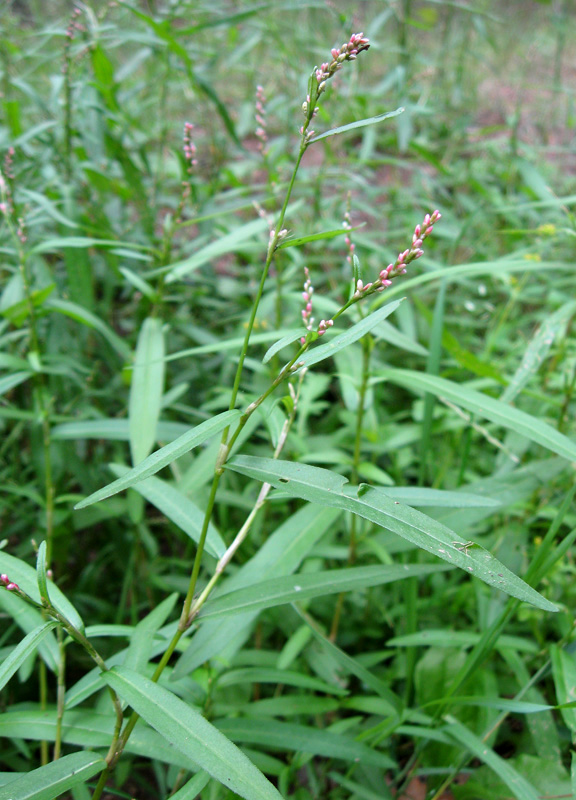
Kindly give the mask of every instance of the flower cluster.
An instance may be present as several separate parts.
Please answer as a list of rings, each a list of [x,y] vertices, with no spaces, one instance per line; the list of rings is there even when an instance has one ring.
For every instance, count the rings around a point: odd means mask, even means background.
[[[353,258],[355,249],[355,245],[351,240],[351,236],[349,232],[345,237],[345,243],[348,249],[347,260],[350,265],[352,265]],[[342,228],[348,230],[346,231],[351,231],[350,204],[350,192],[348,195],[347,207],[342,224]]]
[[[68,26],[66,30],[66,36],[69,40],[73,39],[76,32],[82,32],[84,29],[78,18],[82,13],[80,8],[75,8],[72,13]]]
[[[193,141],[192,137],[194,126],[192,123],[186,122],[184,126],[183,141],[183,149],[184,155],[187,165],[187,171],[190,176],[197,165],[196,152],[196,147]]]
[[[370,48],[369,39],[361,33],[353,34],[347,43],[342,44],[340,48],[331,49],[332,61],[323,63],[320,67],[316,67],[313,73],[311,91],[312,96],[308,95],[302,106],[302,110],[306,119],[305,123],[300,129],[300,133],[305,139],[305,145],[314,137],[314,131],[307,128],[318,112],[318,107],[314,104],[326,87],[326,83],[342,66],[345,61],[352,61],[356,59],[358,54]]]
[[[315,74],[318,85],[318,95],[324,91],[327,80],[331,78],[342,66],[345,61],[351,61],[356,59],[358,54],[364,50],[370,49],[369,39],[360,32],[351,36],[349,42],[345,43],[339,48],[331,49],[332,61],[323,63],[319,68],[316,68]]]
[[[381,271],[376,281],[364,285],[361,280],[357,280],[354,297],[359,298],[367,293],[380,292],[390,286],[392,278],[406,273],[406,268],[409,263],[423,255],[422,245],[424,241],[433,231],[433,226],[443,215],[436,209],[432,214],[426,214],[422,223],[415,227],[412,244],[410,248],[400,253],[395,262],[390,264]]]
[[[266,120],[266,113],[265,108],[266,100],[263,87],[258,84],[256,93],[255,116],[256,122],[258,126],[255,132],[256,136],[259,141],[259,149],[263,157],[267,152],[267,144],[268,140]]]
[[[19,591],[19,587],[17,583],[12,582],[6,574],[0,574],[0,586],[4,586],[8,591]]]
[[[4,215],[10,228],[15,232],[22,245],[27,241],[25,222],[22,216],[18,218],[14,203],[10,184],[4,177],[0,170],[0,213]],[[4,165],[5,173],[10,180],[13,180],[12,168],[14,153],[14,149],[10,148],[5,158]]]
[[[314,318],[311,316],[312,310],[312,299],[314,291],[311,281],[308,267],[305,267],[305,277],[304,290],[302,294],[305,304],[302,310],[302,318],[305,326],[308,331],[313,331]],[[322,336],[329,327],[333,326],[334,322],[332,319],[326,320],[322,319],[319,324],[317,330],[318,336]],[[300,341],[303,346],[306,342],[306,337],[302,336]]]

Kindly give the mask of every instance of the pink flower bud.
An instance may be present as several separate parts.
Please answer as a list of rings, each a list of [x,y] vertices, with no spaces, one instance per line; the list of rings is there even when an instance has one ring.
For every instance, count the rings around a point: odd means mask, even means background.
[[[420,258],[423,254],[424,251],[420,249],[419,249],[415,251],[413,257],[415,259]]]
[[[419,224],[415,226],[414,235],[415,238],[419,238],[420,236],[421,231],[421,227]]]
[[[413,248],[419,248],[421,247],[423,242],[422,239],[418,238],[416,238],[413,242]]]
[[[0,577],[0,582],[1,582],[5,585],[9,584],[10,582],[9,578],[8,577],[6,574],[1,574]]]
[[[426,236],[430,235],[433,231],[433,227],[431,226],[430,226],[426,229],[425,234]]]
[[[15,583],[9,583],[6,587],[7,590],[10,591],[15,591],[19,590],[19,586]]]

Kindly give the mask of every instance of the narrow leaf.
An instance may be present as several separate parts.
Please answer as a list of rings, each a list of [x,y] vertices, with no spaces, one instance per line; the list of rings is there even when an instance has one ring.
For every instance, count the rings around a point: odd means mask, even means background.
[[[37,573],[35,569],[19,559],[10,555],[4,551],[0,549],[0,572],[8,575],[11,580],[19,585],[36,602],[41,604],[41,598],[38,588]],[[80,631],[84,631],[84,623],[77,610],[52,580],[46,582],[48,583],[51,603],[72,625]]]
[[[97,754],[89,752],[77,752],[60,758],[30,772],[12,781],[0,788],[0,800],[53,800],[71,788],[86,781],[106,768],[106,761]]]
[[[224,412],[197,426],[164,447],[149,456],[143,461],[120,478],[89,496],[75,506],[76,509],[80,509],[111,496],[153,475],[157,472],[228,426],[238,417],[240,412],[236,410]]]
[[[200,714],[170,692],[131,670],[121,667],[117,667],[102,675],[103,679],[152,727],[156,730],[175,748],[184,754],[227,788],[250,800],[281,800],[281,795],[244,754]]]
[[[298,362],[299,366],[304,366],[308,367],[314,364],[318,363],[357,341],[396,310],[403,301],[403,298],[392,302],[370,314],[341,334],[335,337],[325,344],[312,348],[302,355]]]
[[[405,111],[404,107],[400,107],[394,111],[361,120],[330,130],[312,138],[311,143],[351,130],[360,128],[375,124],[388,119],[396,117]]]
[[[149,455],[156,440],[156,431],[161,409],[164,384],[164,340],[161,320],[154,318],[147,318],[143,324],[138,337],[130,390],[129,407],[130,446],[133,464],[136,465]]]
[[[268,229],[268,221],[259,218],[237,228],[201,249],[196,253],[188,258],[170,265],[166,282],[171,283],[188,275],[202,265],[236,249],[239,245]]]
[[[494,752],[487,744],[454,718],[448,717],[449,724],[441,730],[453,740],[489,766],[504,782],[518,800],[539,800],[539,794],[509,763]]]
[[[57,626],[57,621],[49,621],[36,628],[25,636],[0,665],[0,689],[2,689],[19,668],[36,649],[47,633]]]
[[[164,481],[153,476],[136,484],[133,488],[197,543],[199,542],[201,532],[205,514],[187,497],[175,487]],[[226,547],[218,531],[210,522],[206,540],[206,548],[214,557],[219,558],[224,554]],[[114,475],[121,476],[127,474],[130,468],[118,465],[109,465]]]
[[[226,467],[281,489],[292,495],[309,501],[350,511],[387,529],[406,539],[419,547],[476,576],[488,584],[524,601],[548,611],[558,611],[557,607],[542,596],[509,570],[488,551],[476,543],[459,541],[456,533],[437,521],[384,495],[381,491],[363,487],[344,487],[348,479],[331,471],[292,462],[246,456],[235,456],[227,463]]]
[[[353,231],[357,230],[359,226],[352,228],[344,228],[331,230],[305,236],[291,239],[282,240],[276,249],[284,249],[289,247],[298,246],[314,241],[327,240],[334,238],[340,235],[348,235]]]
[[[426,575],[446,569],[443,565],[379,565],[323,571],[311,574],[301,574],[282,577],[260,582],[248,587],[234,591],[207,602],[198,617],[206,618],[226,616],[247,611],[260,610],[301,600],[380,585],[410,577]]]
[[[546,423],[535,417],[485,394],[442,378],[410,370],[387,368],[379,371],[380,380],[389,380],[416,392],[428,392],[437,396],[446,398],[452,402],[480,416],[506,428],[513,430],[534,442],[571,461],[576,461],[576,444]]]
[[[396,763],[386,755],[354,739],[329,731],[300,725],[269,720],[241,718],[237,719],[216,720],[217,728],[234,740],[240,742],[259,744],[269,747],[275,747],[283,751],[289,750],[300,751],[351,762],[367,764],[386,769],[394,768]]]

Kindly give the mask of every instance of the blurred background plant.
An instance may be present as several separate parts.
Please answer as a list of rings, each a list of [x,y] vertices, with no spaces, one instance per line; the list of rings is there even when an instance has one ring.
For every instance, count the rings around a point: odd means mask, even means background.
[[[198,517],[206,506],[218,441],[183,456],[161,475],[165,482],[74,512],[74,503],[115,477],[106,465],[133,463],[226,408],[267,242],[290,178],[310,69],[358,29],[371,39],[370,54],[331,79],[314,123],[315,133],[404,107],[395,119],[329,138],[307,151],[285,223],[289,240],[346,227],[349,233],[280,249],[261,302],[240,393],[243,407],[261,394],[283,363],[279,351],[263,364],[265,350],[300,323],[305,266],[313,277],[315,316],[328,318],[349,297],[354,252],[366,283],[394,260],[425,213],[439,206],[443,217],[420,258],[389,292],[408,299],[364,338],[307,372],[282,458],[335,470],[355,483],[468,492],[494,501],[493,505],[447,508],[420,497],[425,513],[455,530],[462,545],[477,540],[520,576],[541,560],[540,590],[562,610],[550,615],[524,604],[512,617],[505,596],[455,570],[266,610],[241,622],[200,624],[196,651],[169,686],[239,744],[286,797],[380,798],[420,781],[432,798],[449,788],[456,798],[570,796],[576,785],[569,747],[576,734],[574,710],[550,708],[570,699],[576,675],[573,639],[574,563],[568,547],[575,527],[571,463],[484,416],[465,393],[476,390],[529,414],[574,440],[574,264],[576,15],[570,0],[297,2],[48,3],[20,0],[0,7],[2,201],[0,231],[0,523],[5,552],[31,564],[43,539],[54,578],[90,627],[104,657],[114,659],[150,612],[172,592],[186,594]],[[55,735],[39,727],[41,716],[67,688],[65,718],[92,728],[92,734],[64,728],[63,748],[107,748],[110,733],[94,732],[108,697],[100,687],[86,688],[89,660],[51,631],[35,658],[32,653],[2,693],[0,768],[3,781],[50,761]],[[240,587],[264,557],[264,542],[297,530],[311,531],[286,574],[357,565],[437,563],[413,545],[366,521],[306,506],[276,491],[254,523],[229,572]],[[134,746],[119,763],[112,790],[122,796],[164,797],[191,777],[188,763],[160,752],[149,741]],[[260,486],[226,470],[214,522],[227,543],[253,508]],[[255,415],[243,452],[270,458],[290,409],[288,398]],[[36,624],[9,593],[0,589],[2,657]],[[186,796],[216,799],[233,795],[200,771]],[[367,673],[403,698],[403,714],[394,713]],[[397,369],[415,370],[434,379],[423,386]],[[314,735],[342,736],[341,750]],[[433,717],[439,704],[445,714],[440,732]],[[81,800],[88,790],[80,782],[70,790]],[[355,739],[373,753],[348,750]]]

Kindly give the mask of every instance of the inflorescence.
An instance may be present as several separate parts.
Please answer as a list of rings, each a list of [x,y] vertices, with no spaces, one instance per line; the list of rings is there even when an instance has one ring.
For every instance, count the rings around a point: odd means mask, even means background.
[[[426,214],[422,223],[415,226],[411,247],[400,253],[395,261],[380,272],[377,279],[364,285],[362,280],[357,280],[351,300],[356,301],[377,292],[381,292],[391,285],[393,278],[406,273],[408,264],[423,255],[422,245],[424,241],[433,231],[433,227],[441,218],[441,213],[437,209],[431,214]],[[311,332],[313,328],[314,320],[312,316],[312,300],[314,289],[312,285],[308,268],[306,266],[303,296],[305,305],[301,313],[304,324],[307,330]],[[322,336],[334,323],[333,319],[326,320],[322,319],[319,324],[316,332],[318,336]],[[306,342],[307,337],[303,336],[300,341],[303,346]]]
[[[308,131],[308,126],[319,110],[315,104],[317,99],[325,90],[327,81],[340,69],[345,62],[355,60],[360,52],[368,50],[370,46],[369,39],[361,32],[352,35],[349,41],[331,50],[332,61],[323,63],[320,67],[316,67],[314,73],[316,85],[311,87],[312,99],[310,93],[302,106],[302,110],[306,118],[305,124],[301,127],[300,132],[305,138],[306,143],[315,135],[313,130]]]

